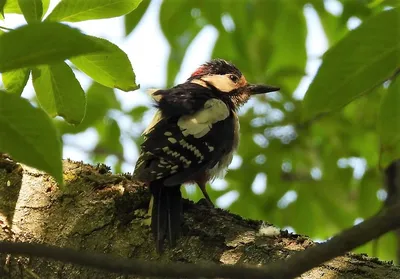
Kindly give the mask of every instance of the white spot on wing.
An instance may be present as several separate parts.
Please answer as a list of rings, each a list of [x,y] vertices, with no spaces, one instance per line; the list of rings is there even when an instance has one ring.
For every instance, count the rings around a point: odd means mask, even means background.
[[[209,151],[210,152],[214,151],[214,147],[210,145],[206,142],[205,145],[208,147]]]
[[[168,141],[174,144],[175,143],[177,143],[177,140],[174,138],[170,137],[169,136]]]
[[[190,144],[183,139],[182,139],[178,142],[182,145],[181,146],[193,152],[193,154],[201,160],[204,160],[204,156],[201,153],[196,147],[196,146]]]

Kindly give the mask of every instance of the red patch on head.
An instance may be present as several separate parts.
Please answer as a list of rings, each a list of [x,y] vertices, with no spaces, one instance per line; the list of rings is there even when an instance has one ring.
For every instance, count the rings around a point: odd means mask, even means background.
[[[200,66],[196,71],[192,73],[191,77],[204,75],[206,72],[206,67],[204,66]]]

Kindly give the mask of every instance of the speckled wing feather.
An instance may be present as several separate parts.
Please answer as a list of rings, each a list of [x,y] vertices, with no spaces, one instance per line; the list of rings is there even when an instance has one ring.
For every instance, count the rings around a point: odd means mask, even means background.
[[[233,118],[231,114],[225,119],[214,123],[206,134],[199,138],[197,138],[190,134],[184,134],[178,124],[180,117],[173,117],[163,118],[156,123],[145,135],[145,140],[141,146],[141,154],[135,168],[134,178],[140,181],[149,182],[161,179],[165,179],[165,185],[175,185],[190,181],[197,173],[213,167],[220,159],[220,158],[231,150],[233,135]]]

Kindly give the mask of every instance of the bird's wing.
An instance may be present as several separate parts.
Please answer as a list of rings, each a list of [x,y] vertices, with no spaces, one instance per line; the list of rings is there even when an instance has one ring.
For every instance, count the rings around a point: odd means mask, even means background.
[[[234,126],[234,118],[224,103],[215,99],[211,99],[205,104],[202,110],[190,115],[186,115],[179,117],[170,117],[164,118],[160,115],[156,118],[151,128],[146,130],[145,139],[141,147],[141,154],[135,168],[134,177],[139,180],[149,182],[160,179],[165,179],[165,184],[172,185],[180,184],[189,181],[196,174],[206,169],[211,168],[219,161],[221,157],[232,149]]]

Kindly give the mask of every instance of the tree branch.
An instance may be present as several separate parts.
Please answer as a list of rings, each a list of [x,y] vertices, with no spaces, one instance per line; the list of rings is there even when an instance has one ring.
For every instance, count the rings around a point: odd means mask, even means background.
[[[100,269],[115,273],[139,275],[143,276],[176,277],[197,278],[201,277],[212,278],[279,278],[293,278],[335,257],[343,254],[384,234],[385,233],[400,227],[400,205],[398,204],[388,209],[383,215],[375,216],[341,233],[325,243],[317,245],[294,255],[287,260],[268,265],[264,268],[233,266],[228,265],[222,266],[214,264],[201,265],[197,264],[175,263],[162,263],[153,261],[133,260],[128,260],[107,255],[77,251],[67,248],[61,248],[39,244],[23,243],[0,242],[0,253],[5,253],[48,258],[64,262],[76,264]]]

